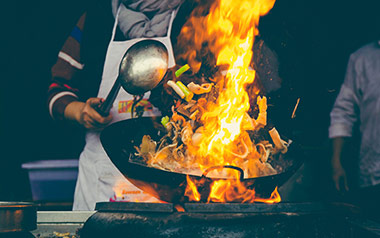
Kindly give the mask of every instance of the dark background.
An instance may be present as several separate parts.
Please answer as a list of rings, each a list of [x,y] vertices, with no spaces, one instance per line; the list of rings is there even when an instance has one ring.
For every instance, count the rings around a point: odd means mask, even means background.
[[[294,194],[288,193],[287,198],[293,200],[326,199],[326,191],[330,188],[328,163],[329,157],[329,142],[327,136],[329,121],[329,113],[343,79],[349,54],[370,41],[379,39],[380,23],[379,5],[376,0],[344,1],[315,0],[311,1],[297,0],[277,0],[274,9],[260,21],[261,34],[271,48],[277,53],[280,60],[280,76],[284,79],[283,84],[287,89],[285,97],[287,104],[283,109],[285,116],[289,118],[297,98],[302,98],[294,120],[285,120],[285,125],[296,140],[301,141],[306,151],[305,165],[294,180],[293,186],[287,186]],[[65,159],[78,158],[83,144],[83,135],[76,129],[59,125],[50,119],[46,102],[46,94],[50,77],[50,70],[64,41],[78,18],[91,1],[85,0],[42,0],[28,1],[22,0],[2,4],[1,25],[2,46],[1,55],[0,118],[0,158],[0,200],[31,200],[27,175],[21,168],[21,164],[26,162],[45,159]]]

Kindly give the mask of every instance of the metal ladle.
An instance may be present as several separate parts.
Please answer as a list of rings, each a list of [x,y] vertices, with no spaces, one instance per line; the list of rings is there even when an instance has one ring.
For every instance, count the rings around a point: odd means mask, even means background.
[[[168,66],[168,51],[164,44],[155,40],[147,39],[149,40],[143,40],[136,43],[129,48],[123,57],[119,69],[119,74],[106,99],[96,110],[103,116],[107,116],[119,91],[121,86],[122,86],[125,91],[133,95],[141,95],[157,86],[166,73]]]

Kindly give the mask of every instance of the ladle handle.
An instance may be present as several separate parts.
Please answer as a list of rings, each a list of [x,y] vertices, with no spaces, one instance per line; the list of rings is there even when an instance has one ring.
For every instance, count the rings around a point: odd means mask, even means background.
[[[105,117],[109,115],[110,110],[117,96],[120,89],[121,85],[119,78],[120,77],[118,77],[115,82],[110,91],[107,97],[103,103],[98,107],[96,109],[99,114]]]

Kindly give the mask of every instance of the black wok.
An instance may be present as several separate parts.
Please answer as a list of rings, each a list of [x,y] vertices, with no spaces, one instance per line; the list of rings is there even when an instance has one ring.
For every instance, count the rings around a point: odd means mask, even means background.
[[[135,157],[132,161],[131,159],[136,151],[134,146],[140,146],[143,135],[150,135],[153,140],[157,141],[165,134],[158,119],[146,117],[125,120],[115,123],[104,129],[100,136],[101,142],[107,154],[111,160],[124,176],[136,186],[146,192],[164,201],[177,203],[183,202],[187,202],[184,193],[186,186],[186,174],[171,172],[154,168],[148,167],[141,163],[135,163]],[[287,153],[272,161],[271,164],[279,173],[275,175],[243,179],[242,169],[236,168],[241,174],[240,180],[246,187],[255,189],[257,196],[264,198],[269,198],[276,186],[280,186],[288,180],[302,164],[302,155],[299,147],[292,143]],[[201,196],[201,201],[206,201],[209,193],[209,186],[214,180],[220,178],[210,178],[205,175],[199,176],[189,175],[195,182],[203,185],[197,188]]]

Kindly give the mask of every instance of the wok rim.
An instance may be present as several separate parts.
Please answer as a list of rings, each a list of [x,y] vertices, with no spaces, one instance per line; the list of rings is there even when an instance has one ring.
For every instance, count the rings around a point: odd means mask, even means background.
[[[220,178],[203,176],[204,170],[201,176],[187,173],[181,173],[157,168],[144,165],[140,163],[131,162],[132,151],[130,152],[128,158],[128,162],[126,163],[132,164],[141,168],[146,169],[150,169],[166,173],[173,175],[182,176],[187,176],[198,179],[223,180],[238,180],[233,178]],[[293,171],[293,173],[299,169],[302,165],[304,161],[293,155],[292,160],[295,163],[290,166],[283,172],[271,175],[267,175],[263,176],[246,178],[240,179],[241,182],[247,182],[257,180],[264,180],[272,178],[286,174]],[[101,142],[103,147],[111,161],[116,165],[113,160],[108,154],[107,149],[103,146],[104,134],[103,132],[110,130],[110,127],[116,127],[120,124],[124,124],[130,121],[143,120],[159,121],[160,117],[142,117],[140,118],[132,118],[116,122],[111,125],[103,130],[100,136]],[[293,141],[288,147],[288,150],[292,149],[297,147],[298,151],[300,150],[300,146]],[[283,155],[286,156],[289,152],[289,151]],[[126,175],[121,171],[124,176]],[[225,164],[220,166],[226,166]]]

